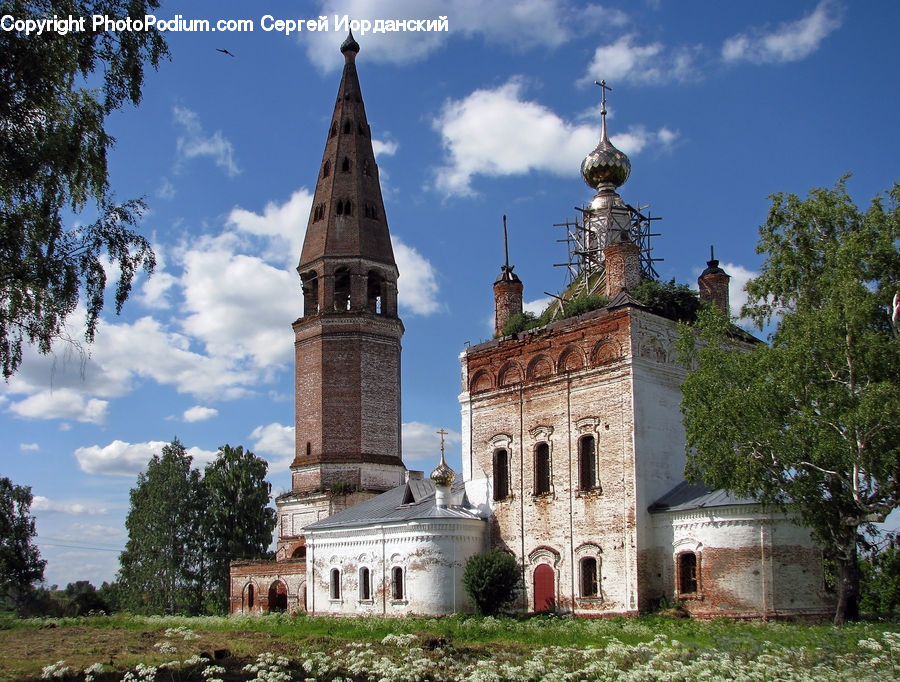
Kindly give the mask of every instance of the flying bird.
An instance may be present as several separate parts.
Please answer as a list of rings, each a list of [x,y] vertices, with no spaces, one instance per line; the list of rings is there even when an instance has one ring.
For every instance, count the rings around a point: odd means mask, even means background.
[[[233,57],[234,57],[234,55],[226,49],[222,49],[216,48],[217,51],[230,56]]]

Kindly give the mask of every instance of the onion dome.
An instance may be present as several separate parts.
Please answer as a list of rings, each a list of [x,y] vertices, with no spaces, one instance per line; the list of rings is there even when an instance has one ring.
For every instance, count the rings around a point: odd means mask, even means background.
[[[451,487],[454,481],[455,481],[456,475],[452,468],[447,465],[445,461],[443,451],[441,455],[441,460],[438,466],[431,472],[430,477],[436,487]]]
[[[354,38],[352,34],[352,30],[350,30],[348,36],[345,40],[341,45],[340,49],[341,53],[346,55],[347,52],[353,52],[354,54],[358,54],[360,50],[360,47],[358,43]]]
[[[603,88],[603,96],[601,104],[601,115],[602,121],[601,138],[596,148],[586,156],[581,165],[581,173],[584,180],[591,188],[598,189],[602,185],[611,185],[617,188],[625,183],[630,174],[631,166],[630,161],[626,155],[615,147],[609,140],[607,132],[606,115],[606,102],[605,93],[608,88],[603,80],[596,84]]]

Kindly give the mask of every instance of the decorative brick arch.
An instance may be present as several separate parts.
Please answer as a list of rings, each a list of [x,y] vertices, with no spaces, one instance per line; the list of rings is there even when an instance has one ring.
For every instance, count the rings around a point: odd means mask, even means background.
[[[493,379],[489,371],[485,370],[478,370],[470,381],[470,391],[473,393],[489,390],[493,387]]]
[[[617,340],[609,338],[601,340],[595,344],[591,352],[591,365],[597,367],[612,362],[622,357],[622,346]]]
[[[536,356],[529,362],[526,375],[529,380],[548,378],[553,374],[553,365],[552,360],[546,355],[542,354]]]
[[[498,382],[499,386],[510,386],[522,382],[522,371],[517,362],[510,361],[503,366],[498,374]]]
[[[557,366],[559,372],[563,372],[576,371],[584,368],[585,365],[583,352],[578,348],[574,346],[569,346],[561,352]]]

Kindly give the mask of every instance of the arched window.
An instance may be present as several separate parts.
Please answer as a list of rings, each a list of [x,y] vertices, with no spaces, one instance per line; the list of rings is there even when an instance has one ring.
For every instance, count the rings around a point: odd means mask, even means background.
[[[551,469],[549,443],[541,442],[535,447],[534,456],[534,495],[548,494],[551,490]]]
[[[392,600],[403,600],[404,598],[403,569],[400,567],[394,567],[392,570]]]
[[[369,271],[367,279],[367,309],[370,313],[377,314],[382,314],[382,300],[384,279],[377,271]]]
[[[344,202],[340,200],[339,200],[336,205],[336,215],[343,215],[344,209]]]
[[[252,583],[247,586],[247,604],[249,609],[252,609],[255,605],[255,589]]]
[[[579,561],[580,569],[580,597],[595,597],[599,596],[599,584],[598,563],[596,557],[584,557]]]
[[[346,200],[344,203],[344,215],[348,216],[352,216],[352,204],[350,200]]]
[[[367,567],[361,567],[359,571],[359,597],[360,601],[368,601],[372,599],[371,592],[371,578],[370,569]]]
[[[597,486],[596,465],[596,455],[595,440],[593,435],[586,435],[579,439],[578,444],[579,480],[579,489],[584,491],[593,489]]]
[[[350,133],[351,131],[351,122],[349,119],[344,122],[343,131],[345,133]]]
[[[342,172],[346,173],[350,171],[351,166],[349,157],[345,156],[342,162]]]
[[[698,590],[698,560],[697,555],[693,552],[684,552],[678,556],[679,590],[680,594],[695,594]]]
[[[509,460],[508,451],[504,448],[499,448],[493,452],[493,497],[494,501],[506,499],[509,495]]]
[[[310,271],[301,276],[302,287],[304,306],[304,316],[316,315],[319,311],[318,292],[318,278],[315,271]]]
[[[350,310],[350,299],[351,277],[348,268],[338,268],[334,274],[334,310],[341,311]]]
[[[338,126],[336,121],[335,121],[332,126],[330,131],[330,135],[328,136],[332,137],[336,136],[338,131]]]
[[[326,160],[324,164],[323,165],[322,176],[323,178],[327,178],[330,174],[330,161]]]
[[[330,598],[333,600],[337,600],[341,599],[341,576],[339,568],[332,568],[330,575]]]

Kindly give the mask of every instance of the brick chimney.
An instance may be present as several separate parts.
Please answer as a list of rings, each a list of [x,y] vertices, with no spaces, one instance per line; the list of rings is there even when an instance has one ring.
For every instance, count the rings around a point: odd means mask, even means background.
[[[714,258],[713,246],[710,250],[710,259],[707,263],[707,268],[703,271],[698,279],[699,292],[701,300],[715,306],[726,315],[730,317],[729,285],[730,277],[724,270],[719,267],[719,261]]]
[[[509,265],[508,246],[506,223],[506,217],[504,214],[503,221],[505,263],[501,268],[501,272],[493,285],[495,304],[495,337],[503,336],[503,329],[510,318],[523,312],[523,284],[513,270],[515,266]]]
[[[606,273],[606,296],[611,299],[624,290],[633,290],[639,283],[641,278],[640,251],[639,247],[629,240],[611,242],[604,250]]]

